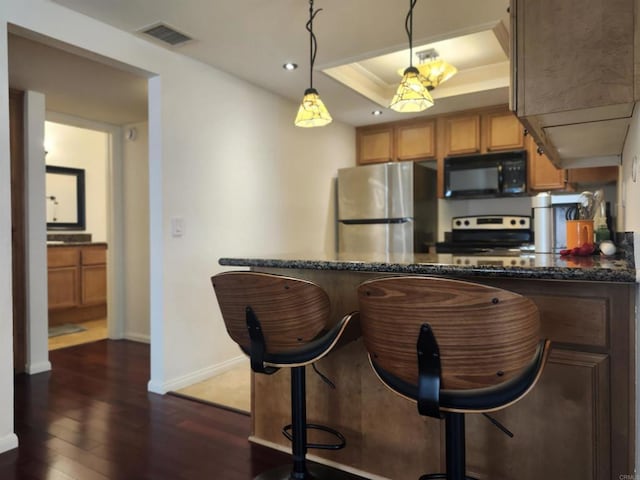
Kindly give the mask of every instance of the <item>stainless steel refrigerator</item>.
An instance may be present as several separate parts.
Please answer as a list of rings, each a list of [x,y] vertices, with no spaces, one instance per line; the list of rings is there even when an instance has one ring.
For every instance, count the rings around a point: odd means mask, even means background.
[[[429,245],[434,245],[437,237],[437,203],[435,162],[414,163],[410,162],[395,162],[342,169],[338,170],[337,190],[338,249],[339,253],[400,253],[427,252]]]

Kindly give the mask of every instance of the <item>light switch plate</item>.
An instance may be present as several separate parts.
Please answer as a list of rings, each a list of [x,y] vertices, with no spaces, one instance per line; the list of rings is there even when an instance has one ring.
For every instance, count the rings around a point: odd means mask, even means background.
[[[171,220],[171,233],[173,237],[180,237],[184,235],[184,218],[182,217],[172,217]]]

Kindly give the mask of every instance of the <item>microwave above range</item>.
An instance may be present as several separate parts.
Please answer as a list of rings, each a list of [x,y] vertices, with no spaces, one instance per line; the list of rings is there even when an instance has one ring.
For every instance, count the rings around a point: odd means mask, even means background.
[[[527,179],[527,152],[523,150],[516,151],[452,157],[445,158],[444,163],[445,198],[480,198],[514,196],[526,195]]]

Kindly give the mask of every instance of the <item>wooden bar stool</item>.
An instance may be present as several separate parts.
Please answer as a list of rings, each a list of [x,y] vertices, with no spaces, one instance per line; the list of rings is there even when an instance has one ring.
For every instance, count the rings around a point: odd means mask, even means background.
[[[505,408],[523,398],[534,386],[540,377],[550,349],[550,342],[539,338],[539,312],[532,301],[516,293],[476,283],[442,278],[412,276],[408,277],[389,277],[365,282],[358,287],[361,328],[370,363],[380,380],[394,392],[417,403],[419,415],[445,419],[446,453],[446,473],[422,475],[421,480],[434,479],[462,480],[473,478],[466,476],[464,414],[492,412]]]
[[[322,358],[334,347],[354,314],[347,315],[328,331],[330,304],[328,296],[322,288],[311,282],[284,276],[262,273],[236,271],[218,274],[211,278],[212,283],[228,333],[231,337],[250,358],[252,370],[257,373],[271,374],[282,368],[291,368],[291,395],[292,423],[283,428],[283,433],[292,443],[293,466],[280,467],[256,476],[255,480],[269,480],[352,479],[361,478],[330,467],[306,461],[307,448],[338,449],[345,447],[346,440],[338,431],[322,425],[306,424],[306,391],[305,366]],[[337,438],[338,442],[334,444],[307,444],[307,428],[325,431]]]

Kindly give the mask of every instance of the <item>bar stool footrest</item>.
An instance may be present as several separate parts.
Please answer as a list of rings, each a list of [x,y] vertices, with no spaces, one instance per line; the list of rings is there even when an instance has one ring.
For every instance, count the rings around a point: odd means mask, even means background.
[[[344,448],[346,445],[346,439],[340,432],[332,428],[323,425],[313,424],[306,424],[305,426],[307,430],[319,430],[330,434],[337,438],[340,442],[333,444],[307,443],[306,446],[308,448],[326,450],[338,450]],[[290,432],[292,428],[292,424],[288,424],[282,429],[282,433],[289,441],[293,441],[293,437]]]

